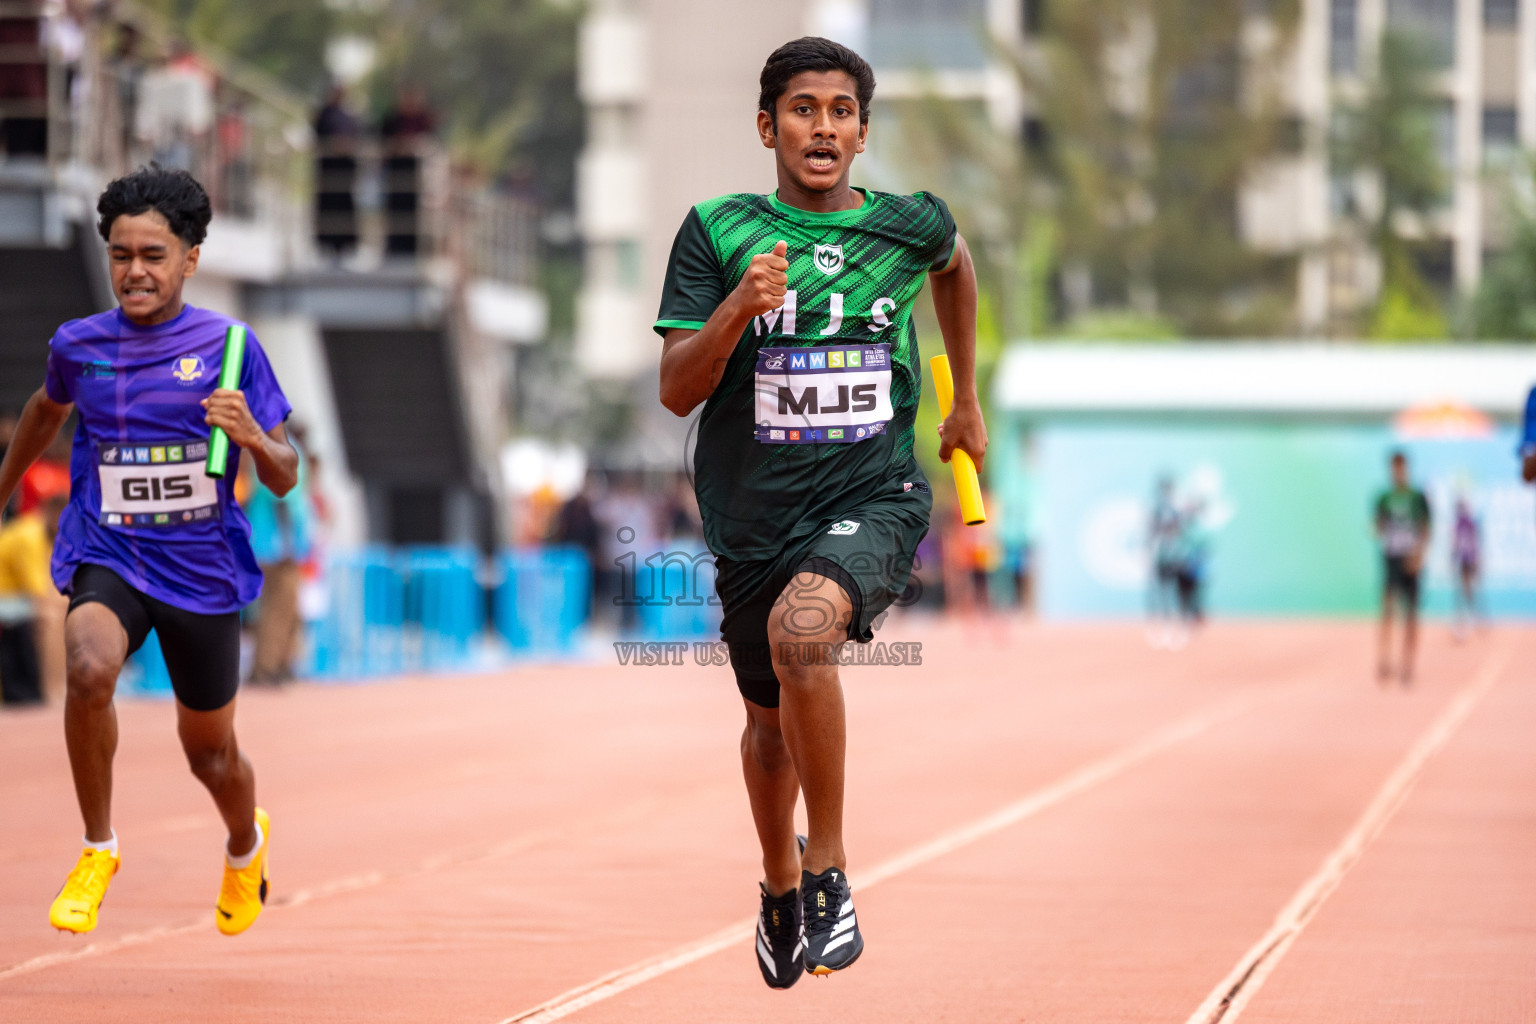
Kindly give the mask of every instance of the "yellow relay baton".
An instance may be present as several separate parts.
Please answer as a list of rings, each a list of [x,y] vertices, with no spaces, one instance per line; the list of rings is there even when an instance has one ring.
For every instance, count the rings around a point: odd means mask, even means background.
[[[954,447],[950,461],[963,520],[966,525],[978,525],[987,521],[976,466],[970,455],[958,447]],[[953,401],[953,380],[947,355],[935,355],[930,360],[930,367],[937,392],[941,421],[949,416]]]

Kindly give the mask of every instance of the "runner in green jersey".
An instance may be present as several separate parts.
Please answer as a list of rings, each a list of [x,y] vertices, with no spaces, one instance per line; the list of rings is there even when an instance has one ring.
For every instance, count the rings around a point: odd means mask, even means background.
[[[1431,515],[1428,502],[1423,492],[1409,482],[1407,456],[1397,450],[1390,457],[1392,486],[1378,495],[1373,508],[1375,531],[1384,556],[1384,582],[1378,642],[1378,677],[1383,684],[1389,682],[1392,672],[1390,654],[1391,629],[1394,605],[1400,603],[1403,616],[1402,648],[1398,674],[1403,687],[1411,686],[1416,650],[1420,579],[1424,556],[1430,539]]]
[[[850,965],[863,949],[846,877],[842,825],[846,716],[836,667],[843,642],[871,640],[876,619],[907,586],[916,546],[927,531],[932,496],[911,452],[922,378],[911,309],[928,279],[955,380],[955,406],[941,428],[941,459],[959,446],[981,464],[987,443],[974,380],[976,285],[971,258],[943,201],[925,192],[903,197],[850,187],[849,167],[866,142],[874,75],[858,54],[825,39],[806,37],[775,50],[762,71],[758,128],[763,145],[775,152],[778,189],[773,195],[730,194],[691,209],[674,243],[656,329],[665,339],[661,365],[661,402],[680,417],[702,405],[694,462],[695,484],[724,610],[722,631],[747,711],[743,766],[765,868],[756,953],[766,983],[784,989],[804,971],[823,975]],[[804,793],[810,832],[801,853],[792,827],[798,794]]]

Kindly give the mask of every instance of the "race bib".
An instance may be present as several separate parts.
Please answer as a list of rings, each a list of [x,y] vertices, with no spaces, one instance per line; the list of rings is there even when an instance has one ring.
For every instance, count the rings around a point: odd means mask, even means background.
[[[891,370],[890,344],[816,347],[766,348],[759,349],[755,378],[755,440],[768,444],[854,443],[884,432],[893,415],[890,394]]]
[[[98,471],[101,493],[101,524],[110,527],[169,527],[219,517],[217,481],[207,476],[203,464],[207,456],[207,440],[180,443],[147,445],[103,444],[98,446]]]

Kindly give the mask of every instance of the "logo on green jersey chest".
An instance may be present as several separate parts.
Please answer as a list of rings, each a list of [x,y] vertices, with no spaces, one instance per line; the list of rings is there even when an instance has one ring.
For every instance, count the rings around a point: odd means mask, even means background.
[[[817,244],[814,248],[813,261],[816,269],[826,275],[831,276],[835,275],[842,270],[844,263],[841,245],[825,245]]]
[[[831,337],[844,331],[844,293],[829,293],[825,310],[807,308],[803,311],[799,306],[797,289],[788,289],[785,294],[784,304],[779,308],[753,318],[754,335],[772,334],[777,328],[782,337],[797,336],[803,321],[813,321],[805,324],[810,329],[814,322],[825,317],[825,326],[815,332],[821,337]],[[886,295],[875,300],[866,314],[850,314],[867,316],[866,330],[877,335],[891,325],[891,315],[897,308],[896,300]],[[847,330],[856,330],[851,324]]]

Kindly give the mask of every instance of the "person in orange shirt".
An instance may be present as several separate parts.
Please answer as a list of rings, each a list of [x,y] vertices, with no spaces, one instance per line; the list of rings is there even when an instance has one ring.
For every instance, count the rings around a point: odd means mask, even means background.
[[[47,495],[38,508],[15,519],[0,529],[0,697],[6,705],[40,703],[44,700],[43,665],[62,667],[62,628],[51,628],[55,618],[61,627],[63,617],[53,614],[58,598],[50,573],[51,552],[61,513],[68,501],[68,493]]]

